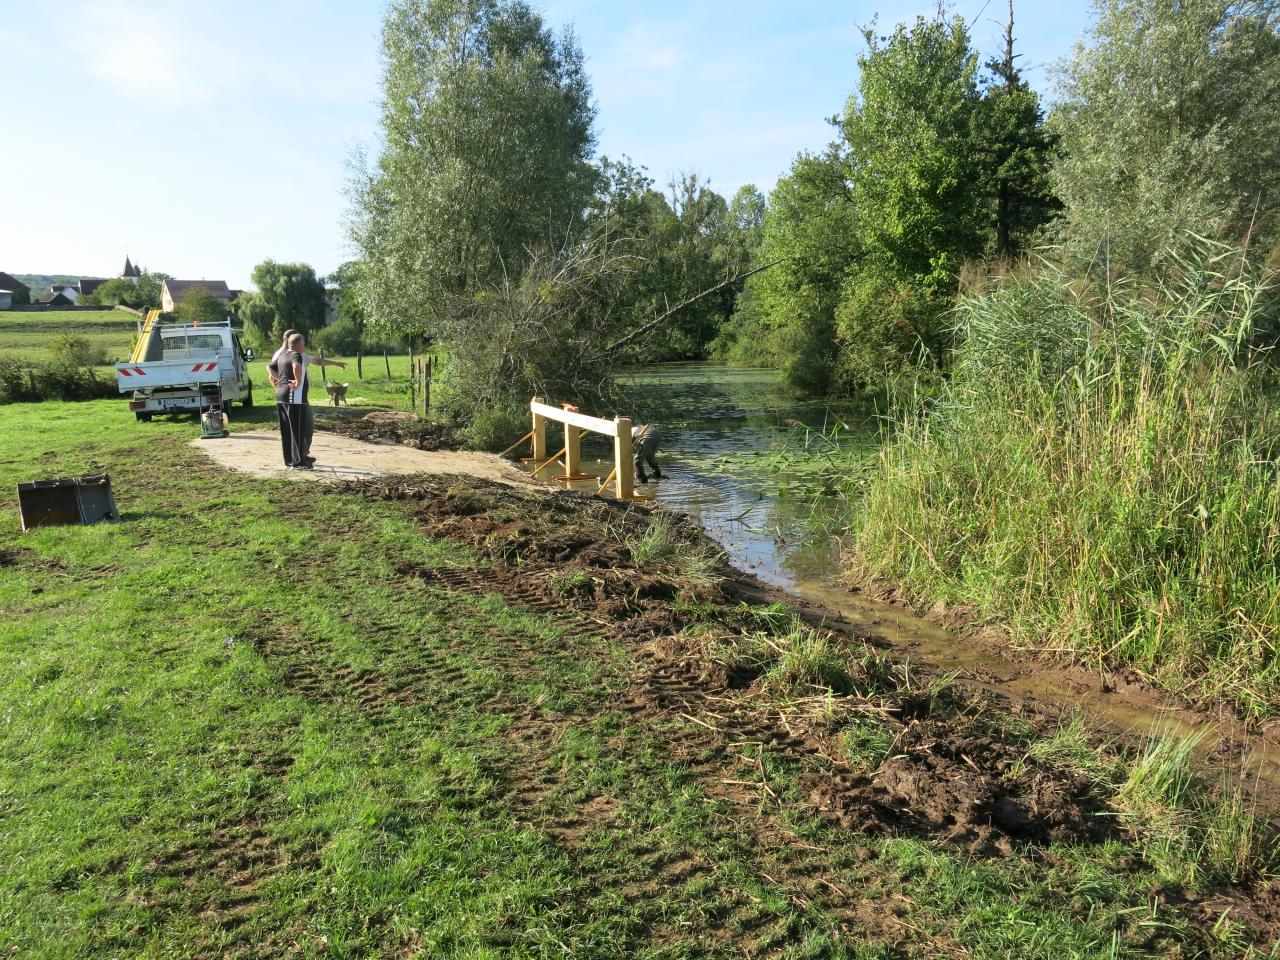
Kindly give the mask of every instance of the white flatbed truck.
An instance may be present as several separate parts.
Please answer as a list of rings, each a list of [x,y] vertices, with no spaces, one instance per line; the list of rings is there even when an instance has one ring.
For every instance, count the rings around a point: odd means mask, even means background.
[[[231,403],[238,400],[246,407],[253,407],[252,381],[248,370],[253,351],[244,349],[229,320],[205,324],[187,324],[161,321],[160,311],[151,311],[140,326],[138,340],[130,360],[115,364],[119,392],[130,395],[129,407],[139,421],[149,421],[154,414],[187,411],[200,414],[216,406],[227,412]]]

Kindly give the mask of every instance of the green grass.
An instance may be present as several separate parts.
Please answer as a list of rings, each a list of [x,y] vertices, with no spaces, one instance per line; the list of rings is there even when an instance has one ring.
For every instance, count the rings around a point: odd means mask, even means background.
[[[128,359],[135,336],[138,317],[120,309],[99,311],[51,311],[29,312],[0,311],[0,354],[9,354],[33,361],[54,359],[47,345],[52,338],[60,334],[86,337],[94,346],[101,346],[108,358]]]
[[[910,411],[884,451],[860,511],[850,558],[856,576],[887,582],[926,609],[938,600],[1005,627],[1020,646],[1073,652],[1085,662],[1132,668],[1190,699],[1226,701],[1247,716],[1266,717],[1280,711],[1280,576],[1275,547],[1280,540],[1280,489],[1274,478],[1280,423],[1272,360],[1248,349],[1270,339],[1264,280],[1241,271],[1237,253],[1211,248],[1162,286],[1120,281],[1100,290],[1046,270],[961,299],[958,310],[963,342],[950,382],[920,409]]]
[[[40,476],[110,473],[122,522],[19,533],[13,501],[0,505],[0,956],[48,958],[262,957],[709,958],[774,955],[800,958],[1245,956],[1233,921],[1212,933],[1156,902],[1154,873],[1119,866],[1135,849],[1118,838],[988,861],[912,835],[865,836],[810,816],[798,770],[761,746],[744,745],[744,757],[776,794],[748,807],[726,801],[720,779],[699,772],[706,758],[678,750],[706,728],[673,713],[662,725],[640,723],[621,707],[640,663],[633,648],[494,596],[447,592],[401,570],[484,570],[472,548],[437,537],[399,503],[221,472],[188,445],[196,430],[186,419],[137,424],[117,401],[79,404],[18,404],[0,409],[0,489]],[[869,725],[846,748],[884,757],[884,735]],[[754,615],[791,636],[785,610],[760,606]],[[813,664],[813,645],[797,640],[797,663]]]

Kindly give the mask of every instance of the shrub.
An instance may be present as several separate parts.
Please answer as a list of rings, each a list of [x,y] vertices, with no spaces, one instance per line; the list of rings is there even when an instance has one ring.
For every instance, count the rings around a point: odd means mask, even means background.
[[[52,400],[85,400],[119,396],[115,381],[99,376],[91,369],[61,360],[42,364],[31,364],[14,357],[0,356],[0,404]]]
[[[100,365],[106,362],[106,351],[104,347],[94,343],[84,336],[68,334],[58,334],[49,341],[48,348],[54,355],[57,362],[86,367]]]
[[[529,421],[528,409],[505,405],[475,412],[470,421],[460,432],[465,448],[492,451],[503,450],[528,431]]]
[[[314,347],[331,357],[346,356],[353,356],[362,350],[362,333],[358,326],[350,319],[342,319],[321,329],[314,334]]]
[[[1250,348],[1266,325],[1265,284],[1234,250],[1206,244],[1165,283],[1112,283],[1099,290],[1047,269],[962,298],[957,309],[963,343],[951,377],[924,412],[909,414],[883,453],[858,519],[850,566],[859,577],[888,579],[923,606],[941,599],[1006,625],[1018,642],[1077,651],[1085,659],[1130,666],[1184,693],[1227,697],[1248,713],[1271,714],[1280,704],[1280,609],[1274,601],[1280,570],[1274,545],[1280,542],[1280,494],[1274,459],[1280,427],[1271,362]]]

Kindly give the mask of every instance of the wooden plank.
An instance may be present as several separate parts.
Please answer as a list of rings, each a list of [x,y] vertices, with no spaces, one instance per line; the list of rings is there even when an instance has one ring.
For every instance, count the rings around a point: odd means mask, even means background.
[[[589,431],[615,437],[617,429],[616,422],[550,406],[544,403],[540,397],[536,397],[531,401],[530,408],[534,415],[566,424],[570,424]]]
[[[628,500],[634,497],[634,472],[632,442],[632,420],[626,417],[618,417],[615,422],[615,493],[618,499]]]

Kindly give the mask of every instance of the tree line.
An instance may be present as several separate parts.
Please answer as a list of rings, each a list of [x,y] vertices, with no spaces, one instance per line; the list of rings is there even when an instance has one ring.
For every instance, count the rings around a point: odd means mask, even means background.
[[[679,176],[660,190],[634,160],[596,156],[595,115],[581,49],[571,30],[555,31],[522,0],[392,0],[383,25],[382,141],[375,155],[357,158],[350,186],[350,233],[360,253],[351,285],[364,321],[383,332],[449,341],[464,387],[455,391],[461,415],[535,391],[568,397],[597,389],[619,363],[711,356],[780,367],[798,389],[820,393],[880,389],[899,376],[944,376],[957,341],[951,310],[968,268],[1045,251],[1092,274],[1157,268],[1170,239],[1185,231],[1271,242],[1280,66],[1274,0],[1096,0],[1093,27],[1056,70],[1057,100],[1049,111],[1020,71],[1012,2],[1000,53],[983,63],[963,19],[942,15],[863,34],[858,80],[823,151],[801,154],[767,197],[747,186],[727,201],[696,175]]]

